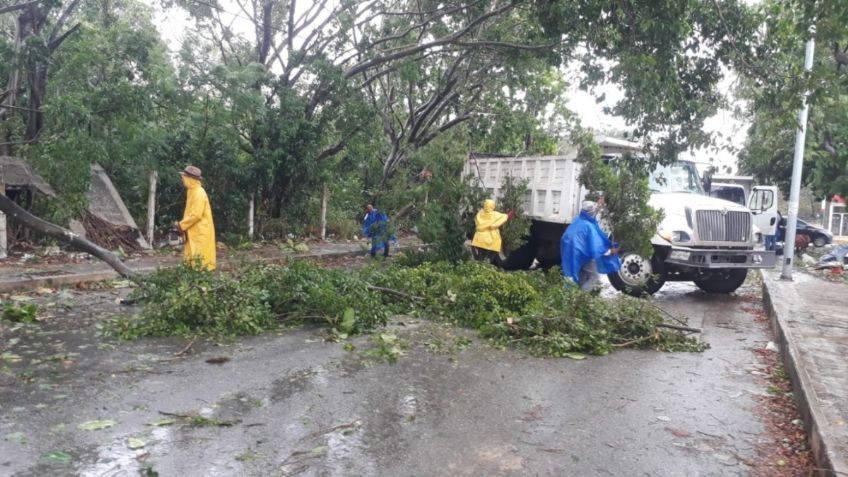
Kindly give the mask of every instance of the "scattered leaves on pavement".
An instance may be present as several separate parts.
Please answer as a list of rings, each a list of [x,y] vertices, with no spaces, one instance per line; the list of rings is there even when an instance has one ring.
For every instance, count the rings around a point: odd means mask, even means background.
[[[78,429],[83,430],[89,431],[106,429],[115,425],[117,421],[111,420],[91,420],[78,425]]]

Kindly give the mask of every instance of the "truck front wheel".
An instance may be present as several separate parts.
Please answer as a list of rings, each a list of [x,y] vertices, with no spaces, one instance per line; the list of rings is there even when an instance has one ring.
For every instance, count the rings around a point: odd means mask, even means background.
[[[708,293],[727,294],[737,290],[744,282],[747,276],[748,269],[741,268],[739,269],[726,269],[718,270],[713,274],[703,279],[694,281],[695,285],[702,290]]]
[[[652,295],[661,289],[665,282],[665,274],[661,260],[655,255],[648,260],[635,253],[629,252],[622,252],[621,257],[622,267],[617,273],[607,275],[610,282],[616,290],[637,297]]]

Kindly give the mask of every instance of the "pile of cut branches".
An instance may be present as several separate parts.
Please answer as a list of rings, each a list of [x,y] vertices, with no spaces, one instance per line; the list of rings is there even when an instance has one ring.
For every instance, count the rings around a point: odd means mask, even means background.
[[[129,226],[114,224],[105,220],[86,210],[82,220],[87,239],[95,244],[108,250],[121,250],[127,254],[141,251],[141,247],[137,240],[139,231]]]
[[[572,356],[576,353],[606,354],[619,347],[650,347],[661,350],[702,351],[708,345],[688,335],[684,319],[676,325],[665,324],[665,314],[649,301],[622,296],[610,300],[569,287],[559,273],[529,272],[506,273],[486,264],[471,262],[452,264],[445,262],[427,263],[413,268],[396,265],[348,270],[328,270],[307,261],[297,261],[288,266],[250,266],[228,273],[215,273],[183,266],[159,271],[134,293],[145,306],[140,317],[122,319],[111,323],[108,329],[121,337],[210,334],[236,335],[260,333],[290,322],[315,322],[327,325],[344,335],[366,332],[386,323],[392,314],[416,314],[423,318],[448,321],[458,325],[479,330],[480,334],[500,344],[522,347],[539,356]]]

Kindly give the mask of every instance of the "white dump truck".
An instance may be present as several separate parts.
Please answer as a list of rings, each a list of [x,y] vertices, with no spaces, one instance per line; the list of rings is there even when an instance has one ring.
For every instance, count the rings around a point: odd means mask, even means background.
[[[694,162],[681,161],[669,166],[659,166],[653,171],[650,181],[652,191],[650,205],[664,211],[664,218],[653,240],[653,257],[644,257],[626,250],[627,237],[614,237],[622,246],[622,268],[618,273],[607,276],[617,290],[637,296],[656,293],[666,281],[693,281],[699,288],[712,293],[730,293],[742,285],[749,269],[773,267],[775,262],[774,252],[764,250],[762,236],[754,225],[753,214],[747,207],[706,195]],[[560,264],[559,242],[564,230],[579,213],[586,191],[579,183],[580,165],[576,160],[578,151],[574,148],[561,155],[528,157],[472,155],[466,161],[464,173],[476,177],[492,198],[497,198],[504,176],[528,180],[528,190],[524,202],[524,212],[533,220],[525,247],[511,252],[504,262],[507,269],[529,268],[535,259],[542,268]],[[639,153],[638,145],[624,140],[603,137],[596,139],[605,158],[613,160],[627,153]]]

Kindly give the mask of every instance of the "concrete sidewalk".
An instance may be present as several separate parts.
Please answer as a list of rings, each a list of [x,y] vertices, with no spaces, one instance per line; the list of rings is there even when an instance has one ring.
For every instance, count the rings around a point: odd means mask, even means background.
[[[43,264],[34,264],[22,267],[0,267],[0,293],[39,288],[65,286],[106,280],[117,278],[118,274],[105,263],[94,259],[81,263]],[[261,262],[272,263],[292,258],[345,257],[364,256],[368,253],[364,242],[348,242],[342,243],[316,242],[309,244],[310,252],[298,253],[284,252],[273,246],[266,246],[250,251],[232,251],[223,253],[219,250],[218,269],[226,269],[229,265],[247,262]],[[181,262],[181,256],[177,254],[163,256],[149,256],[124,262],[133,270],[142,274],[151,273],[159,268],[176,265]],[[414,239],[403,239],[402,245],[392,250],[394,252],[421,246],[420,240]]]
[[[786,369],[792,381],[794,390],[817,463],[823,468],[820,475],[833,476],[848,476],[848,286],[842,283],[832,283],[798,271],[794,275],[794,281],[782,281],[778,270],[763,271],[763,292],[766,309],[770,315],[773,332],[779,344]]]

